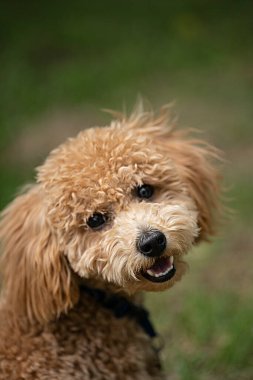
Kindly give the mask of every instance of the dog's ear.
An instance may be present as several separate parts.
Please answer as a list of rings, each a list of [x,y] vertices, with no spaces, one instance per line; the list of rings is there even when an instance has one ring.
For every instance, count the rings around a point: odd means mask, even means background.
[[[187,133],[183,132],[173,131],[168,137],[159,141],[165,155],[172,159],[177,169],[179,177],[186,186],[186,190],[196,204],[198,212],[198,224],[200,229],[200,233],[197,240],[207,240],[209,236],[215,234],[215,227],[217,220],[217,215],[220,215],[222,209],[220,201],[221,189],[221,177],[216,165],[221,161],[221,154],[218,150],[207,144],[201,140],[187,138]]]
[[[78,291],[73,279],[71,271],[58,243],[57,237],[54,231],[50,228],[50,224],[47,219],[44,205],[42,192],[40,186],[36,185],[25,193],[17,197],[3,212],[1,216],[0,229],[0,234],[1,244],[3,252],[1,262],[1,269],[3,273],[3,279],[2,290],[4,299],[8,306],[16,315],[25,314],[31,322],[36,321],[45,322],[65,311],[75,303],[78,297]]]

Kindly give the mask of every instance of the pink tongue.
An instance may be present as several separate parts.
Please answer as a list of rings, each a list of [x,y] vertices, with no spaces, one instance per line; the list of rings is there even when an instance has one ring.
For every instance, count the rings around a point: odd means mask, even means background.
[[[155,273],[158,274],[164,272],[171,266],[170,260],[171,259],[167,257],[164,257],[157,259],[152,267],[148,268],[151,270]]]

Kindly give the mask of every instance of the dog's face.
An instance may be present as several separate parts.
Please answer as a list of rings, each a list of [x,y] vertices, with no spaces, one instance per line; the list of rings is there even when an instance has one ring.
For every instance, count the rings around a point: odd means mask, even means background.
[[[180,278],[185,270],[185,264],[182,258],[196,240],[200,231],[198,216],[200,212],[189,190],[189,185],[181,172],[182,163],[177,162],[177,154],[170,153],[163,144],[161,137],[153,138],[143,129],[113,125],[109,127],[91,129],[83,132],[77,137],[55,151],[39,171],[39,179],[45,189],[51,223],[61,238],[62,248],[72,269],[82,278],[91,280],[96,283],[106,283],[131,294],[139,290],[148,290],[155,291],[167,288]]]
[[[30,320],[47,321],[72,307],[78,301],[80,281],[88,281],[93,286],[104,287],[132,294],[140,290],[158,291],[168,288],[180,279],[185,270],[183,256],[194,243],[206,238],[213,233],[213,213],[218,207],[218,176],[212,162],[215,155],[214,150],[198,140],[191,140],[184,134],[167,127],[166,115],[162,113],[156,117],[149,113],[137,112],[128,119],[123,119],[104,128],[93,128],[80,133],[76,138],[70,140],[51,153],[45,163],[38,170],[38,183],[14,200],[10,206],[3,212],[0,224],[0,236],[4,253],[2,265],[5,298],[15,313],[25,313]]]

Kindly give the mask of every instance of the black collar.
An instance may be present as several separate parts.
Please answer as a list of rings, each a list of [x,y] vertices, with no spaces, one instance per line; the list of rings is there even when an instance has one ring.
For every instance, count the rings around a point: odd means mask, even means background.
[[[81,285],[81,290],[86,292],[89,296],[93,298],[105,308],[111,310],[115,317],[120,319],[121,318],[128,317],[134,319],[140,325],[147,335],[153,338],[157,336],[157,334],[150,320],[148,311],[144,308],[136,305],[125,298],[125,297],[114,294],[110,294],[100,289],[92,288],[85,285]]]

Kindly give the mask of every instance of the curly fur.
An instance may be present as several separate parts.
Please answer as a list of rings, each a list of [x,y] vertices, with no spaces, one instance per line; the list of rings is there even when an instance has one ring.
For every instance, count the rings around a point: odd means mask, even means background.
[[[157,116],[138,107],[129,118],[122,115],[109,126],[102,128],[93,128],[83,131],[53,151],[42,166],[38,168],[37,182],[16,198],[2,213],[0,225],[0,236],[2,243],[2,291],[0,303],[0,379],[53,379],[164,379],[149,338],[134,321],[127,318],[117,319],[108,311],[80,291],[80,283],[123,294],[134,302],[139,302],[138,294],[142,291],[159,291],[170,288],[185,273],[186,265],[181,257],[195,244],[213,234],[215,212],[219,209],[219,176],[212,162],[217,158],[216,150],[201,141],[189,138],[187,133],[175,130],[170,123],[168,110],[164,107]],[[173,255],[177,274],[172,279],[163,283],[153,283],[144,278],[141,273],[152,266],[156,260],[140,254],[136,249],[136,240],[141,230],[155,227],[164,233],[169,242],[165,255]],[[87,225],[87,219],[95,212],[106,213],[109,218],[102,230],[91,230]],[[134,189],[141,184],[152,184],[156,190],[152,200],[141,201],[136,197]]]

